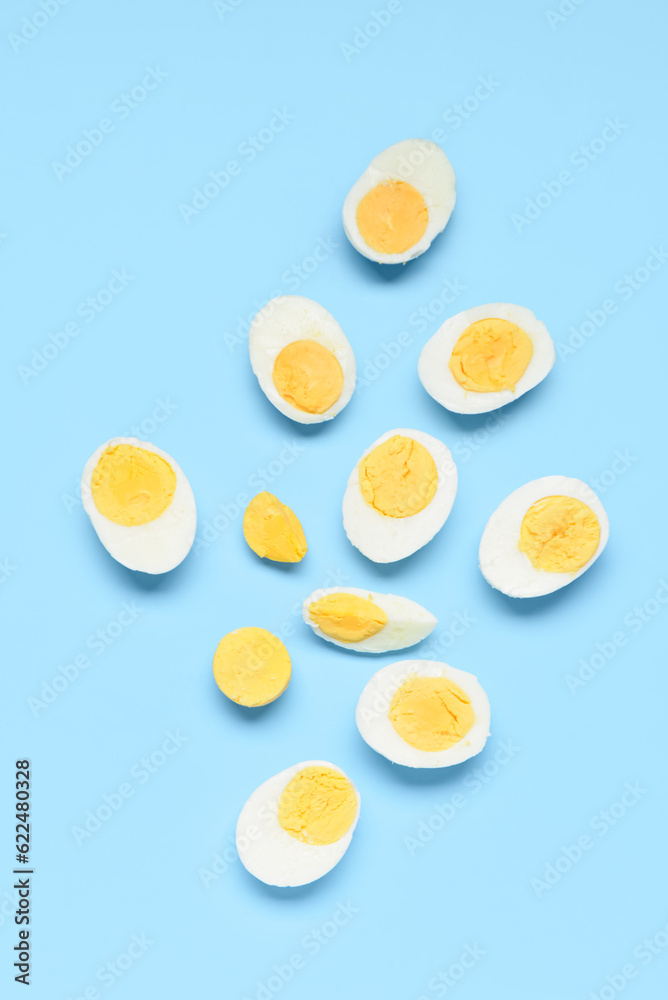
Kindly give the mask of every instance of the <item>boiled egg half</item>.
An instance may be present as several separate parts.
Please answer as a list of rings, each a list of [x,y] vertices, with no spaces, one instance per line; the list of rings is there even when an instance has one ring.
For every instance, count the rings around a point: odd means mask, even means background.
[[[437,619],[419,604],[406,598],[390,594],[383,594],[355,588],[333,588],[316,590],[303,602],[303,620],[322,638],[343,648],[364,653],[377,653],[404,648],[418,643],[432,631],[437,623]]]

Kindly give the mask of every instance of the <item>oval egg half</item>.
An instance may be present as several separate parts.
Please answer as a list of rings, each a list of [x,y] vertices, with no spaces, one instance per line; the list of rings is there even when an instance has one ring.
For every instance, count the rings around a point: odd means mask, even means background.
[[[343,648],[363,653],[379,653],[411,646],[419,642],[432,632],[438,620],[419,604],[406,598],[390,594],[383,594],[355,588],[332,588],[315,590],[303,603],[303,619],[320,637]]]

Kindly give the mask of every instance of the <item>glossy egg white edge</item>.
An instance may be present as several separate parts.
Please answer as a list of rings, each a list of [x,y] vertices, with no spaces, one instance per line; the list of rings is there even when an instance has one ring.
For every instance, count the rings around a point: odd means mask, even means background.
[[[389,664],[375,673],[362,692],[356,710],[356,722],[361,736],[370,747],[394,763],[416,768],[440,768],[460,763],[479,753],[483,748],[490,734],[490,705],[486,694],[475,675],[438,661],[422,660],[404,660]],[[459,742],[446,750],[433,752],[420,750],[409,745],[397,733],[389,718],[389,710],[396,691],[412,676],[427,677],[444,677],[460,687],[469,697],[475,718],[473,726]]]
[[[430,541],[442,527],[450,513],[457,492],[457,469],[449,449],[439,440],[421,431],[398,428],[384,434],[365,450],[356,463],[349,477],[343,500],[343,516],[344,528],[351,543],[368,558],[379,563],[393,562],[411,555]],[[403,518],[394,518],[381,514],[367,504],[362,495],[359,483],[359,466],[366,456],[378,446],[394,435],[407,436],[419,442],[430,452],[436,464],[438,473],[438,484],[436,492],[430,504],[417,514]]]
[[[295,887],[309,883],[323,876],[338,863],[348,848],[359,817],[360,799],[358,790],[348,775],[338,766],[327,761],[311,760],[293,765],[265,781],[252,793],[241,810],[236,829],[236,845],[240,859],[247,870],[258,879],[270,885]],[[341,839],[330,845],[309,845],[294,838],[281,827],[278,821],[278,805],[283,790],[296,773],[310,766],[323,766],[337,771],[345,776],[354,788],[357,799],[357,811],[351,827]]]
[[[392,264],[403,263],[420,255],[427,250],[436,236],[445,228],[454,207],[456,198],[456,181],[454,169],[440,146],[430,140],[422,139],[406,139],[389,147],[375,157],[348,193],[343,206],[343,224],[346,235],[351,243],[362,255],[375,262]],[[426,231],[420,241],[403,253],[397,254],[382,254],[374,250],[365,242],[358,228],[356,214],[359,201],[380,183],[403,180],[414,186],[422,194],[429,213]]]
[[[482,413],[492,411],[517,399],[542,381],[552,368],[555,360],[555,349],[553,341],[545,325],[527,308],[507,303],[493,303],[468,309],[446,320],[421,351],[418,364],[418,375],[426,391],[438,402],[450,411],[458,413]],[[526,332],[533,344],[533,354],[527,368],[517,383],[514,391],[509,389],[496,392],[480,393],[464,389],[454,377],[448,366],[455,344],[464,331],[473,323],[490,318],[503,319],[513,323]]]
[[[197,519],[195,499],[189,483],[181,468],[170,455],[148,442],[132,437],[116,437],[106,442],[97,449],[86,462],[82,476],[81,491],[83,505],[102,544],[117,561],[131,570],[154,574],[160,574],[171,570],[181,563],[191,549],[195,536]],[[170,505],[157,519],[142,525],[124,526],[109,520],[98,511],[92,496],[91,483],[92,475],[103,452],[109,448],[124,444],[131,445],[156,454],[167,461],[176,474],[176,488]]]
[[[414,645],[419,642],[432,632],[437,623],[437,618],[416,602],[406,598],[391,594],[383,594],[357,588],[340,587],[316,590],[303,601],[303,620],[318,636],[344,649],[364,653],[377,653],[400,649]],[[360,642],[342,642],[327,635],[310,619],[309,606],[327,595],[339,593],[352,594],[359,597],[371,600],[387,614],[388,622],[378,633]]]
[[[249,352],[251,365],[262,390],[273,405],[287,417],[303,424],[319,423],[333,418],[347,405],[354,391],[356,379],[356,364],[353,350],[341,327],[331,314],[320,304],[306,297],[285,295],[272,299],[255,315],[249,330]],[[327,410],[321,414],[313,414],[302,411],[285,401],[277,390],[273,380],[273,370],[277,356],[286,346],[302,338],[316,341],[332,352],[340,364],[343,375],[343,387],[339,399]]]
[[[508,495],[490,517],[484,530],[479,547],[479,564],[485,579],[495,588],[510,596],[519,598],[543,596],[562,588],[584,573],[601,554],[609,538],[609,521],[603,505],[592,489],[582,480],[561,476],[547,476],[527,483]],[[535,569],[529,558],[518,546],[522,521],[529,507],[541,499],[552,495],[564,495],[573,497],[588,505],[598,517],[600,528],[600,540],[596,551],[590,560],[576,573],[556,573]]]

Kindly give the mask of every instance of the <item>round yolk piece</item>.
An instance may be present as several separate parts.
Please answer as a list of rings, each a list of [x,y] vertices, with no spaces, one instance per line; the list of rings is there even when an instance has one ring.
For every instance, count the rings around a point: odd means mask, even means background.
[[[280,797],[278,808],[278,820],[281,827],[291,836],[298,840],[311,845],[328,845],[340,840],[349,830],[357,814],[357,795],[351,783],[341,772],[322,766],[310,766],[299,771],[286,785]]]
[[[325,635],[342,642],[356,643],[371,637],[381,631],[388,620],[386,613],[370,599],[363,598],[357,595],[342,592],[325,596],[309,605],[309,614],[312,621]]]
[[[294,563],[301,561],[307,550],[307,543],[300,521],[291,509],[282,503],[271,493],[264,491],[255,496],[246,509],[243,520],[243,532],[248,545],[258,556],[279,562]]]
[[[268,704],[278,698],[287,688],[291,675],[291,660],[286,648],[278,638],[266,630],[255,627],[242,627],[224,636],[216,650],[213,662],[214,678],[221,691],[231,700],[245,707],[258,707]]]
[[[166,460],[154,452],[132,445],[120,444],[109,448],[103,452],[92,474],[91,481],[91,493],[97,509],[103,516],[115,523],[125,526],[136,526],[148,523],[158,518],[169,506],[172,501],[177,482],[175,472]]]
[[[273,382],[281,397],[292,406],[307,413],[322,414],[335,404],[339,398],[343,389],[343,372],[339,361],[331,351],[315,340],[303,339],[292,342],[281,350],[275,361],[273,371]]]
[[[593,556],[598,548],[600,537],[600,526],[597,516],[587,504],[571,496],[555,495],[543,498],[531,506],[524,515],[520,529],[519,549],[526,554],[536,569],[559,573],[573,573],[581,569]]]
[[[358,204],[356,212],[357,226],[364,241],[375,251],[386,254],[397,254],[405,252],[418,243],[425,233],[428,222],[428,210],[423,197],[416,188],[404,181],[390,181],[378,184],[363,197]]]
[[[533,342],[523,329],[506,320],[491,318],[472,323],[459,337],[453,349],[448,366],[456,381],[466,390],[483,393],[500,391],[506,389],[513,390],[526,369],[533,355]]]
[[[426,508],[435,495],[438,484],[438,471],[432,455],[423,445],[410,437],[395,435],[371,451],[359,464],[359,483],[364,500],[381,514],[396,518],[413,516]]]
[[[472,727],[475,719],[470,700],[464,691],[444,677],[416,677],[409,678],[397,691],[390,704],[389,718],[396,732],[406,743],[417,749],[430,752],[442,751],[458,743]]]

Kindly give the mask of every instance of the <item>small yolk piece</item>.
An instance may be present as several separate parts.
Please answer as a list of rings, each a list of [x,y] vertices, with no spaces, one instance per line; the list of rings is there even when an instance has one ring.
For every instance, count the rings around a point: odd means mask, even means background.
[[[286,785],[279,800],[278,811],[278,822],[288,834],[298,840],[311,845],[325,845],[335,843],[347,833],[354,821],[357,811],[357,795],[351,783],[341,772],[322,766],[310,766],[299,771]]]
[[[91,493],[97,510],[105,517],[115,523],[125,526],[138,526],[154,521],[170,506],[177,485],[176,474],[168,462],[156,453],[133,445],[120,444],[104,450],[91,476]]]
[[[459,337],[453,349],[448,366],[456,381],[466,390],[483,393],[500,391],[506,389],[514,390],[517,383],[526,370],[533,354],[533,342],[526,332],[516,325],[504,319],[490,318],[472,323]]]
[[[281,640],[265,629],[254,627],[242,627],[224,636],[216,650],[213,662],[214,678],[221,691],[231,700],[245,707],[259,707],[276,700],[287,688],[291,675],[291,659]]]
[[[600,539],[600,525],[597,516],[587,504],[573,497],[562,495],[555,495],[543,498],[531,506],[524,515],[520,530],[519,549],[527,555],[535,569],[558,573],[575,573],[587,564],[596,552]]]
[[[389,718],[397,734],[407,743],[415,749],[431,752],[441,751],[456,745],[469,731],[476,720],[470,700],[464,691],[455,684],[444,677],[414,677],[410,678],[397,690],[390,704]]]
[[[388,255],[402,253],[410,249],[423,237],[427,227],[429,214],[423,196],[416,188],[404,181],[399,180],[380,183],[366,194],[358,204],[356,212],[357,226],[364,241],[374,250]]]
[[[314,624],[326,635],[339,641],[353,643],[362,641],[375,635],[387,624],[388,616],[373,600],[342,592],[327,595],[309,605],[309,615]]]
[[[292,406],[302,411],[313,414],[322,414],[332,407],[338,400],[343,390],[343,371],[337,358],[330,350],[317,341],[309,339],[303,339],[292,342],[282,349],[276,358],[273,370],[273,382],[281,397]]]
[[[423,445],[411,438],[400,435],[394,435],[371,451],[359,464],[359,481],[362,495],[367,504],[383,515],[398,518],[413,516],[428,506],[436,492],[438,484],[438,471],[432,455]]]
[[[294,563],[301,561],[307,550],[307,544],[301,523],[293,511],[269,492],[265,491],[255,496],[247,506],[243,520],[243,532],[248,545],[258,556],[279,562]]]

